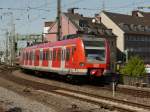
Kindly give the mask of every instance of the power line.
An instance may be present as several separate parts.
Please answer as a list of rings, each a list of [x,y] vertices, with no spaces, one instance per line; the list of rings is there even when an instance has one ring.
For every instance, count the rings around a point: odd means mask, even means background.
[[[46,11],[49,12],[49,10],[45,9],[38,8],[34,7],[36,8],[32,7],[22,8],[13,8],[7,7],[3,8],[5,7],[0,7],[0,10],[15,10],[24,11],[35,10],[40,11],[38,10],[42,11]]]

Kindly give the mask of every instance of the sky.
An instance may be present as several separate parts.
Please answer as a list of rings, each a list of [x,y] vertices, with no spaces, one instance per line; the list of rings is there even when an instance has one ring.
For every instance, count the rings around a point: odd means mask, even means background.
[[[5,34],[6,30],[10,31],[11,30],[11,26],[12,18],[13,17],[13,21],[15,25],[15,29],[16,33],[23,34],[40,34],[44,31],[43,30],[44,21],[51,21],[55,20],[56,16],[56,10],[57,6],[56,5],[57,0],[0,0],[0,42],[3,42],[5,39]],[[95,13],[99,13],[103,8],[107,11],[113,12],[120,13],[130,14],[132,10],[134,10],[141,6],[150,6],[150,0],[62,0],[62,10],[63,12],[67,11],[68,8],[74,7],[81,8],[75,11],[78,12],[84,15],[85,16],[94,16]],[[149,11],[150,13],[150,9],[145,9],[142,11]],[[11,13],[14,13],[12,17]]]

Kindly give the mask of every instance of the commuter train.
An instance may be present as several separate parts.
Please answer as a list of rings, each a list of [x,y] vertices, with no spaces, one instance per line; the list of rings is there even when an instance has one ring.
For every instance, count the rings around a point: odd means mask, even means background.
[[[24,48],[21,52],[20,54],[20,58],[19,62],[22,69],[38,71],[49,73],[50,72],[65,76],[83,76],[100,77],[106,74],[110,71],[110,57],[109,44],[107,40],[108,39],[97,37],[99,36],[91,35],[80,35],[74,34],[76,35],[70,35],[66,36],[60,41],[45,43]]]

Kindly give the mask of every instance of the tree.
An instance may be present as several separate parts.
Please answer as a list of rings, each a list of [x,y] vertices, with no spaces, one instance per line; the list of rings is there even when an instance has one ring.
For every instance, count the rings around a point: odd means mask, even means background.
[[[125,67],[121,69],[121,73],[125,75],[136,77],[142,76],[146,74],[145,66],[144,65],[144,61],[138,56],[134,56],[130,58],[128,62],[125,66]]]

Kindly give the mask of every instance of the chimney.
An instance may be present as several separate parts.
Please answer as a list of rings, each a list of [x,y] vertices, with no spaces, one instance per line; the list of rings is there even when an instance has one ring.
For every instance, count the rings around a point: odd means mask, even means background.
[[[99,14],[95,14],[95,18],[98,23],[101,23],[101,18]]]
[[[74,14],[75,9],[79,9],[77,8],[69,8],[68,11],[68,13]]]
[[[138,12],[140,11],[136,10],[134,11],[132,11],[132,16],[134,17],[138,17]]]

